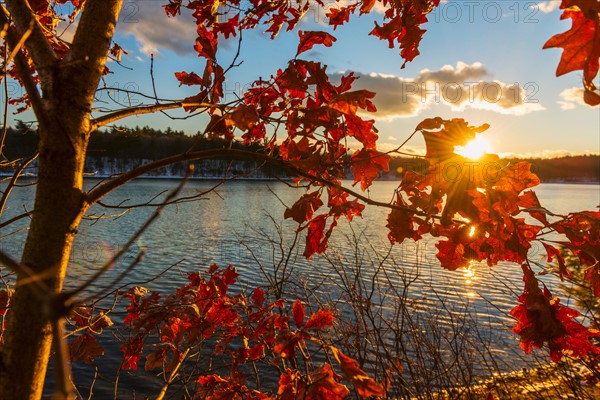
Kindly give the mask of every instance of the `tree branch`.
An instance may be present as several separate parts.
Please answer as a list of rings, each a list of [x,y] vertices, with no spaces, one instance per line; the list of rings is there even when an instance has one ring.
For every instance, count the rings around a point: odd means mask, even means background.
[[[23,0],[6,0],[6,6],[10,13],[10,16],[15,25],[19,35],[24,35],[33,23],[31,35],[26,42],[26,46],[40,76],[46,74],[46,69],[54,64],[58,60],[48,40],[28,3]]]
[[[190,106],[191,107],[203,107],[208,108],[215,107],[215,104],[205,103],[200,103],[180,101],[173,102],[136,107],[132,107],[116,111],[106,115],[96,118],[91,121],[91,131],[92,131],[100,127],[127,117],[152,113],[165,110],[181,108]]]
[[[213,149],[179,154],[142,165],[118,176],[113,179],[98,186],[84,195],[84,199],[87,208],[92,205],[108,193],[134,179],[154,170],[165,167],[172,164],[188,161],[219,158],[238,159],[246,159],[263,162],[290,172],[295,175],[317,182],[326,186],[335,188],[348,194],[370,205],[406,211],[418,216],[429,217],[426,213],[420,212],[410,208],[373,200],[368,197],[353,190],[316,175],[311,174],[301,169],[294,166],[289,162],[272,157],[268,155],[245,150],[231,149]]]
[[[23,53],[19,47],[20,40],[17,37],[15,32],[10,27],[9,18],[4,7],[0,7],[0,24],[6,26],[6,40],[9,47],[14,55],[14,61],[18,71],[20,79],[28,95],[30,103],[38,121],[43,121],[47,118],[43,108],[41,98],[37,86],[32,77],[29,65]]]
[[[38,157],[38,153],[21,163],[17,169],[16,169],[0,200],[0,216],[3,214],[5,206],[12,190],[15,186],[17,181],[26,167]]]

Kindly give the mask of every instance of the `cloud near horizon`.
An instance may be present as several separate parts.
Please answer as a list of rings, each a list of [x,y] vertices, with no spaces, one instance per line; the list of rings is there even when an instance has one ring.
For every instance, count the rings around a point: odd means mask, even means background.
[[[448,106],[454,111],[462,111],[466,109],[486,110],[502,114],[521,115],[546,109],[534,98],[528,98],[526,88],[517,84],[507,84],[497,80],[485,80],[481,78],[491,75],[479,61],[469,65],[459,61],[456,66],[446,65],[439,70],[433,71],[426,69],[421,71],[415,78],[409,79],[396,76],[376,73],[365,74],[354,72],[360,79],[355,82],[352,89],[366,89],[377,93],[374,102],[378,111],[374,114],[369,114],[369,117],[381,120],[392,120],[398,118],[418,116],[422,111],[429,109],[433,104],[442,104]],[[337,79],[351,71],[343,71],[332,76]]]
[[[586,107],[591,107],[584,102],[584,89],[581,87],[572,87],[563,90],[560,94],[561,100],[557,101],[557,102],[563,110],[570,110],[574,109],[579,105]]]
[[[550,13],[558,9],[559,9],[561,2],[557,0],[550,0],[546,1],[543,1],[538,3],[533,7],[537,7],[537,9],[543,13]]]

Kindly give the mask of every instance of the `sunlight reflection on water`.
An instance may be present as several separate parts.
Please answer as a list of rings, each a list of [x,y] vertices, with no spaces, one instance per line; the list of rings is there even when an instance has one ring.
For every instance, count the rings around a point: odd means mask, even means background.
[[[209,264],[234,264],[239,270],[241,287],[254,287],[268,283],[257,267],[257,260],[272,270],[282,255],[273,240],[279,233],[273,222],[280,223],[286,244],[293,238],[297,223],[283,220],[284,203],[290,206],[302,193],[278,182],[232,182],[207,195],[205,200],[168,207],[162,216],[144,235],[113,270],[109,271],[91,291],[102,294],[124,283],[139,283],[153,290],[170,291],[184,283],[187,272],[206,269]],[[418,278],[410,288],[409,297],[415,300],[425,316],[441,300],[458,313],[468,307],[477,319],[489,325],[490,340],[498,346],[491,350],[496,354],[505,354],[508,360],[519,348],[510,329],[514,322],[508,314],[523,286],[519,265],[502,264],[490,269],[485,263],[475,263],[460,271],[447,271],[440,268],[436,257],[435,238],[427,237],[418,243],[408,242],[390,248],[385,227],[387,210],[367,206],[363,219],[357,219],[351,224],[341,221],[331,240],[327,255],[307,260],[302,257],[303,242],[290,259],[293,272],[303,277],[316,292],[331,295],[340,290],[336,275],[329,266],[328,257],[350,265],[356,257],[353,244],[356,239],[372,254],[386,255],[403,269],[380,284],[401,286],[408,275]],[[73,287],[90,276],[96,268],[121,249],[128,239],[154,210],[150,208],[138,208],[116,219],[84,220],[77,235],[65,287]],[[558,212],[595,208],[600,202],[598,186],[544,184],[536,190],[541,203],[551,210]],[[146,202],[156,194],[176,186],[178,182],[167,180],[139,180],[110,194],[104,202],[111,204],[134,204]],[[22,210],[22,204],[28,202],[33,189],[28,187],[15,190],[6,219]],[[368,193],[375,200],[388,200],[392,197],[396,184],[392,182],[377,182]],[[133,260],[141,248],[148,250],[144,260],[123,282],[113,283],[114,278]],[[4,250],[16,257],[25,236],[24,232],[12,236],[0,243]],[[210,188],[213,182],[193,181],[184,189],[183,196],[195,195]],[[109,357],[119,357],[118,345],[107,335],[101,339]],[[161,279],[144,283],[174,263],[180,263]],[[95,206],[90,212],[96,215],[108,215],[116,211]],[[114,313],[113,318],[117,324],[122,321],[123,314]],[[534,248],[531,253],[538,252],[543,258],[542,249]],[[545,282],[556,283],[552,277],[547,276]],[[89,371],[80,371],[89,380]],[[98,387],[99,392],[110,389]],[[445,322],[442,314],[439,321]]]

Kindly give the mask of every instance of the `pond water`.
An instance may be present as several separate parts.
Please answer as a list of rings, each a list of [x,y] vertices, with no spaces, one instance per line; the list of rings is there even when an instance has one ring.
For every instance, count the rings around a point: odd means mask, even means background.
[[[283,219],[284,204],[290,206],[303,192],[280,182],[238,181],[229,182],[214,189],[214,181],[190,181],[180,196],[201,196],[200,200],[167,207],[160,218],[145,232],[119,264],[96,282],[86,295],[106,294],[117,287],[129,283],[137,283],[153,290],[170,291],[184,283],[187,272],[206,269],[212,262],[221,265],[234,264],[239,271],[241,287],[254,287],[268,284],[266,278],[257,266],[258,261],[268,270],[293,242],[297,223]],[[327,257],[317,256],[309,261],[302,257],[304,246],[303,239],[293,250],[290,264],[292,274],[307,281],[310,289],[329,297],[342,290],[335,268],[343,270],[345,265],[356,265],[358,259],[366,266],[387,254],[387,262],[401,267],[401,274],[389,277],[382,285],[403,285],[407,276],[416,278],[410,287],[409,297],[423,302],[422,310],[427,313],[428,301],[437,304],[441,301],[451,309],[462,310],[466,305],[476,320],[487,324],[493,353],[505,361],[508,368],[515,353],[520,353],[516,339],[510,330],[515,321],[508,315],[523,287],[519,265],[502,264],[491,269],[484,264],[474,264],[470,268],[453,272],[442,270],[436,257],[435,238],[426,238],[417,244],[411,241],[390,248],[385,226],[387,210],[368,206],[363,216],[350,223],[342,221],[331,239]],[[75,287],[93,274],[95,269],[121,248],[152,213],[154,207],[141,207],[116,217],[122,210],[96,206],[88,213],[95,218],[84,220],[77,235],[65,287]],[[582,210],[595,210],[600,203],[600,189],[598,185],[543,184],[535,189],[542,205],[557,213]],[[157,195],[173,189],[179,184],[176,180],[144,179],[132,183],[108,195],[104,202],[111,205],[131,205],[148,203]],[[109,334],[101,338],[110,362],[106,363],[93,391],[99,398],[112,397],[112,380],[118,367],[119,345]],[[23,211],[23,207],[30,209],[34,187],[16,188],[10,199],[3,221]],[[369,194],[374,200],[390,201],[398,183],[388,181],[374,183]],[[0,243],[2,249],[18,259],[26,231],[7,236]],[[144,259],[123,281],[114,282],[120,271],[134,259],[141,248],[147,250]],[[93,368],[76,368],[76,381],[92,381]],[[155,384],[150,380],[136,389],[136,394],[155,393]],[[151,282],[146,282],[173,264],[178,264],[161,278]],[[1,232],[3,236],[26,224],[24,220]],[[122,387],[130,398],[127,376],[122,376]],[[358,258],[355,252],[356,242],[365,254]],[[539,253],[540,260],[545,256],[543,249],[534,248],[532,254]],[[118,326],[123,314],[115,313],[112,317]],[[283,247],[279,247],[278,227],[281,227]],[[99,180],[86,180],[87,188],[97,184]],[[556,279],[547,276],[546,282],[556,285]],[[103,305],[109,304],[113,300],[108,296]]]

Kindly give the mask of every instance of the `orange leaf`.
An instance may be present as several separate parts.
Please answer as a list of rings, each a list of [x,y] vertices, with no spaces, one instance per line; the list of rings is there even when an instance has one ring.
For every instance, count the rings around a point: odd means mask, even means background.
[[[311,49],[314,45],[318,44],[322,44],[327,47],[331,47],[336,38],[329,34],[325,32],[319,31],[306,31],[308,32],[299,31],[300,40],[296,56],[300,55],[302,53]]]
[[[563,52],[555,75],[559,76],[577,70],[584,70],[585,77],[587,81],[591,81],[598,71],[598,56],[600,53],[600,46],[598,22],[585,17],[582,11],[570,9],[564,12],[560,19],[572,18],[572,25],[571,29],[565,32],[555,35],[544,44],[544,49],[556,47],[563,48]],[[593,59],[595,55],[595,62]]]
[[[380,397],[385,396],[385,391],[382,385],[378,383],[367,375],[363,370],[359,368],[356,360],[345,355],[336,348],[332,346],[331,349],[333,354],[340,366],[344,375],[354,386],[359,395],[363,397],[376,396]]]
[[[328,310],[318,310],[318,312],[312,315],[306,323],[304,329],[321,329],[327,326],[333,326],[334,317],[333,312]]]
[[[298,329],[303,326],[305,314],[304,311],[304,306],[300,300],[296,300],[296,301],[293,306],[292,312],[294,321],[295,324]]]

